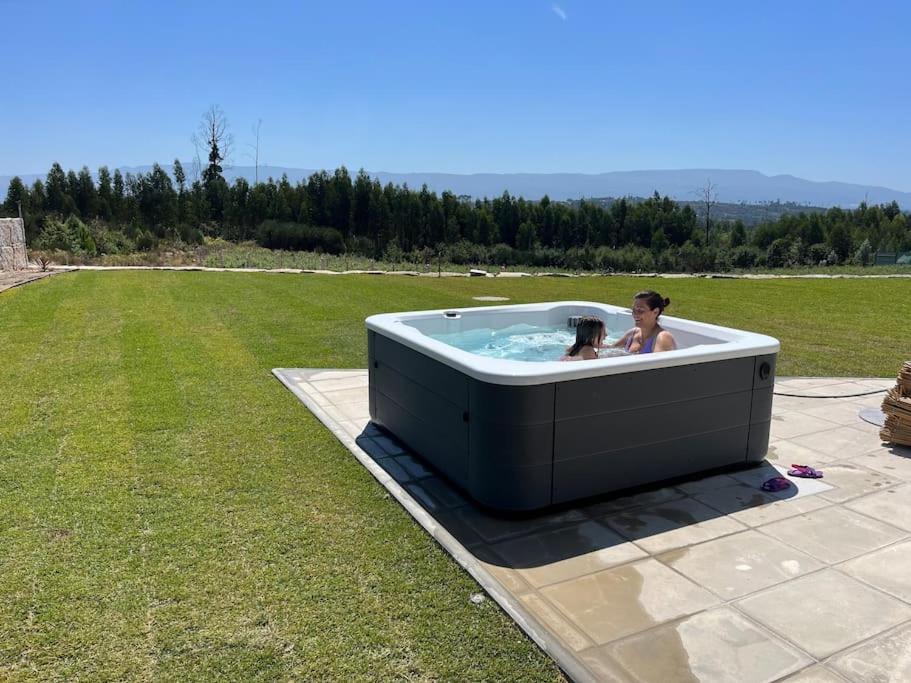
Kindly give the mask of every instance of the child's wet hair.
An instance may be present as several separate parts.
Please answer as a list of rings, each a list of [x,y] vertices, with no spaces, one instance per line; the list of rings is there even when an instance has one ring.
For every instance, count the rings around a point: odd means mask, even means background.
[[[581,316],[576,327],[576,339],[573,345],[567,348],[566,355],[570,357],[575,356],[584,346],[593,346],[598,342],[599,336],[604,333],[605,329],[603,321],[599,318],[595,316]]]
[[[659,317],[664,310],[671,302],[669,298],[665,298],[653,290],[646,290],[638,293],[634,296],[634,300],[644,300],[650,310],[659,309]]]

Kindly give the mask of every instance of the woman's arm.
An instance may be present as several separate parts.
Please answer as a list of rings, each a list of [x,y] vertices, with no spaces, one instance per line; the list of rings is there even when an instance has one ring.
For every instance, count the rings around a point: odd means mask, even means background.
[[[637,332],[639,329],[634,327],[626,332],[619,340],[608,346],[611,348],[620,348],[625,346],[629,337]]]

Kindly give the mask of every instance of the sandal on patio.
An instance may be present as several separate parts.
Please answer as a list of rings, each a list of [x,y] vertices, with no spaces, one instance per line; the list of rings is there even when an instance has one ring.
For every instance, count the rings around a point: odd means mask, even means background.
[[[761,488],[763,491],[776,492],[784,490],[791,486],[791,482],[783,476],[778,476],[769,479],[762,483]]]
[[[814,479],[823,477],[823,472],[815,469],[812,467],[804,465],[792,464],[791,468],[788,472],[788,475],[803,478],[810,478]]]

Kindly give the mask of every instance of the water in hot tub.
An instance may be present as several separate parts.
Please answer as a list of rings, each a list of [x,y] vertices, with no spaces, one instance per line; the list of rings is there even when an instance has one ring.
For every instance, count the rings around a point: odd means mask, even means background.
[[[575,340],[575,329],[564,326],[548,327],[525,324],[518,324],[499,329],[481,328],[453,333],[430,334],[432,338],[465,351],[479,355],[493,358],[537,362],[558,360]],[[626,354],[622,350],[604,348],[599,355],[606,357]],[[621,335],[608,331],[605,344],[609,344],[619,339]]]

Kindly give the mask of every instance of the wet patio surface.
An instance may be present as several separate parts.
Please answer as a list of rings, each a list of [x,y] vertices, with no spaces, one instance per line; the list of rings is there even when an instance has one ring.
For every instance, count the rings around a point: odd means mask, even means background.
[[[273,373],[316,415],[413,516],[573,679],[629,682],[666,681],[911,681],[911,463],[911,449],[881,445],[876,427],[859,419],[859,411],[880,406],[883,394],[829,398],[888,388],[895,380],[835,378],[778,378],[775,391],[812,397],[775,396],[769,458],[760,466],[587,501],[581,505],[531,517],[499,517],[477,507],[389,435],[369,423],[366,370],[277,369]],[[791,488],[778,494],[760,491],[762,481],[784,472],[794,462],[824,470],[823,480],[795,479]]]

